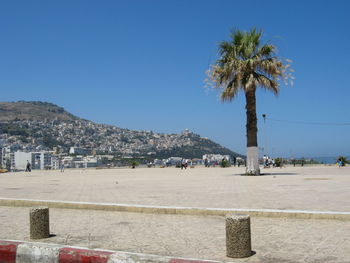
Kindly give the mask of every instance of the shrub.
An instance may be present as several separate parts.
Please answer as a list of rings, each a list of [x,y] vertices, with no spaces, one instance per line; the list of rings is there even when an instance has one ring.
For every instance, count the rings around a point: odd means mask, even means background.
[[[225,159],[223,159],[220,163],[220,166],[223,168],[231,166],[230,165],[229,161]]]
[[[129,162],[131,163],[130,164],[133,170],[137,165],[138,167],[139,163],[137,161],[133,160]]]
[[[283,164],[282,159],[283,158],[276,158],[275,161],[275,167],[282,167]]]

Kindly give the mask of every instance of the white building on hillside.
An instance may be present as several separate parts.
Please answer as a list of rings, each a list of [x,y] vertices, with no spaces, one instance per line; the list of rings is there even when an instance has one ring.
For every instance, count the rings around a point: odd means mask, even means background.
[[[87,168],[96,167],[102,163],[101,158],[99,158],[92,156],[83,156],[79,155],[77,156],[67,156],[62,159],[62,161],[64,164],[66,168]]]
[[[60,162],[58,157],[56,156],[52,156],[51,159],[51,168],[52,170],[56,170],[60,168]]]
[[[76,147],[70,147],[69,154],[84,155],[89,154],[90,151],[88,149]]]
[[[52,165],[51,161],[52,157],[51,153],[45,152],[34,152],[36,153],[32,153],[32,169],[51,169]]]
[[[231,158],[229,155],[213,154],[205,154],[205,156],[204,154],[202,158],[203,160],[207,159],[210,162],[220,162],[224,159],[225,159],[230,162]]]
[[[32,153],[28,152],[19,152],[19,151],[14,153],[14,166],[16,170],[24,170],[26,169],[27,161],[32,165]]]
[[[51,160],[52,158],[51,153],[47,152],[24,152],[16,151],[18,152],[14,152],[14,160],[12,169],[17,170],[24,170],[26,169],[27,161],[31,164],[31,169],[38,169],[42,170],[45,169],[50,169],[52,168],[52,164]]]
[[[166,165],[175,165],[179,163],[181,163],[181,162],[183,158],[179,157],[171,157],[165,160]]]
[[[14,153],[10,146],[6,146],[1,148],[1,158],[0,163],[2,168],[10,170],[13,170],[14,168]]]

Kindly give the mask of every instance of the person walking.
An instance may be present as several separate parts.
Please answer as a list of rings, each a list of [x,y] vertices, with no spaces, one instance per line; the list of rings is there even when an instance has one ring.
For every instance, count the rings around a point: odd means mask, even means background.
[[[185,168],[186,170],[187,166],[187,163],[186,159],[182,159],[181,162],[181,169]]]
[[[339,168],[343,166],[343,163],[341,159],[339,157],[338,162],[338,166]]]
[[[64,163],[65,162],[61,161],[60,170],[60,172],[64,172],[64,167],[65,169],[64,164]]]
[[[263,157],[263,162],[264,168],[267,168],[268,166],[268,158],[265,154]]]
[[[26,169],[25,172],[31,172],[31,165],[27,159]]]

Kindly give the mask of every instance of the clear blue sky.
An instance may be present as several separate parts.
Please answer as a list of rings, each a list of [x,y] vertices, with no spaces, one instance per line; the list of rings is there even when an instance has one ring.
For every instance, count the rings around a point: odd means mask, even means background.
[[[227,39],[231,28],[247,30],[254,26],[264,30],[264,41],[269,41],[278,46],[280,56],[292,59],[296,79],[294,87],[282,87],[279,97],[264,91],[258,91],[259,143],[262,148],[266,143],[270,155],[297,156],[309,156],[350,155],[350,126],[319,126],[266,121],[266,136],[261,114],[266,113],[269,118],[293,121],[320,122],[350,122],[350,85],[348,80],[350,73],[350,1],[237,1],[167,0],[111,1],[28,1],[2,0],[0,4],[0,101],[37,100],[53,102],[80,117],[125,128],[170,133],[177,133],[186,128],[241,153],[245,154],[245,117],[244,100],[242,93],[234,102],[222,104],[218,98],[218,92],[204,89],[205,70],[217,57],[217,46],[219,41]]]

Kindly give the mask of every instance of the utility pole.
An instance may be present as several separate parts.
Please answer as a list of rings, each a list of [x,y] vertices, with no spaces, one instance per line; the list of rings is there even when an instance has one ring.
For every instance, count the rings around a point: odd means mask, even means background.
[[[262,114],[262,115],[264,122],[264,132],[265,142],[264,153],[267,157],[268,155],[267,140],[266,125],[266,114]]]

